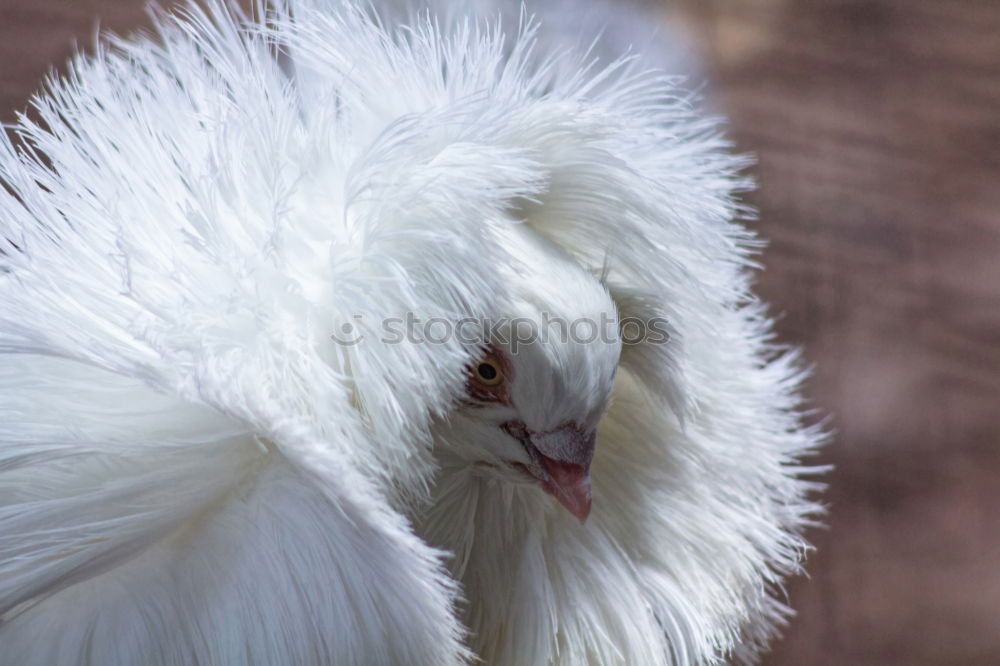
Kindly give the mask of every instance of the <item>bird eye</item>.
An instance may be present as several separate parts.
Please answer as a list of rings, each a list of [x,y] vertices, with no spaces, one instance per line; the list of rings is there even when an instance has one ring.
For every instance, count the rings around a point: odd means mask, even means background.
[[[475,379],[482,384],[491,387],[499,385],[504,379],[503,373],[499,365],[495,359],[487,357],[479,361],[476,365],[474,371]]]

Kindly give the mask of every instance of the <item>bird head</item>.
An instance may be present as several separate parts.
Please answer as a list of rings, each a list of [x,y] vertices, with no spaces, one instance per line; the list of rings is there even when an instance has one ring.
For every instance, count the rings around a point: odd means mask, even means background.
[[[478,358],[468,364],[461,407],[452,414],[439,438],[463,463],[505,482],[536,484],[582,521],[587,518],[591,507],[590,468],[597,444],[596,426],[608,407],[621,349],[615,305],[600,281],[562,250],[521,224],[506,230],[506,242],[523,261],[507,270],[506,282],[512,288],[501,321],[495,322]]]

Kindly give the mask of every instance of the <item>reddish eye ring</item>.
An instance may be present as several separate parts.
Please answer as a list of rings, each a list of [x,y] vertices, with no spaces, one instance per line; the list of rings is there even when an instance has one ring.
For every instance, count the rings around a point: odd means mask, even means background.
[[[474,379],[479,383],[488,387],[495,387],[501,384],[504,380],[504,374],[500,365],[497,360],[491,357],[485,357],[476,363],[473,370]]]
[[[510,405],[511,401],[510,391],[513,377],[511,364],[503,351],[490,346],[484,351],[483,356],[468,365],[466,385],[467,393],[475,405],[497,404]]]

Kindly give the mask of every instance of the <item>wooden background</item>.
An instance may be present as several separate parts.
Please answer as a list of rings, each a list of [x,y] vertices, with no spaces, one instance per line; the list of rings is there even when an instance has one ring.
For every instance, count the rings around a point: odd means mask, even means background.
[[[784,340],[801,341],[818,368],[809,391],[815,404],[832,413],[838,436],[824,458],[837,466],[831,475],[829,529],[812,534],[818,549],[809,563],[810,578],[793,582],[789,594],[799,613],[769,664],[1000,665],[1000,3],[996,0],[684,0],[678,15],[705,53],[738,147],[757,153],[760,191],[751,198],[761,212],[760,231],[771,241],[758,291],[784,316],[778,328]]]
[[[1000,665],[1000,123],[1000,0],[676,0],[654,9],[681,27],[706,60],[716,104],[731,118],[731,132],[740,150],[757,154],[760,190],[749,198],[761,211],[760,231],[771,241],[758,289],[780,315],[781,339],[803,343],[817,370],[808,390],[814,405],[832,414],[839,435],[822,459],[837,466],[830,478],[828,529],[811,534],[818,547],[809,564],[810,577],[792,582],[789,597],[799,612],[766,664]],[[64,62],[74,39],[89,46],[99,18],[102,26],[125,32],[145,22],[142,0],[0,0],[0,119],[11,120],[50,65]]]

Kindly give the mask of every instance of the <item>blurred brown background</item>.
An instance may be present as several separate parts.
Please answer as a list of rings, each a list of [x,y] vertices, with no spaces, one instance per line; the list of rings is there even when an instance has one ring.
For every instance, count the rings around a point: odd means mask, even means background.
[[[1000,3],[996,0],[682,0],[676,13],[705,55],[738,147],[757,154],[760,190],[750,198],[762,214],[759,229],[770,240],[759,290],[779,314],[782,340],[801,341],[818,368],[808,390],[814,404],[832,412],[838,437],[823,457],[837,466],[830,478],[828,530],[811,535],[818,549],[809,562],[810,578],[793,582],[790,600],[799,613],[767,664],[1000,665]]]
[[[757,154],[759,191],[749,198],[762,214],[758,229],[771,241],[758,289],[780,315],[781,339],[803,343],[817,370],[808,390],[813,404],[833,414],[838,438],[822,457],[837,466],[830,477],[828,529],[811,534],[818,548],[808,564],[811,577],[793,581],[789,597],[799,612],[766,664],[1000,665],[1000,123],[1000,0],[674,0],[655,9],[682,29],[705,58],[715,104],[727,114],[738,149]],[[0,0],[0,119],[10,121],[51,65],[65,62],[74,40],[89,47],[97,25],[123,32],[145,23],[143,0]]]

